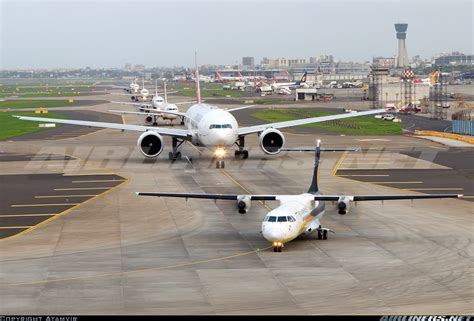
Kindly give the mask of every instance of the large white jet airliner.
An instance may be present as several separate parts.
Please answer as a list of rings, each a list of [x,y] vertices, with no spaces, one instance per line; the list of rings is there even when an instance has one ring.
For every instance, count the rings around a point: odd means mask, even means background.
[[[198,147],[204,147],[213,150],[217,160],[216,167],[223,168],[227,150],[235,144],[239,148],[235,152],[236,157],[241,156],[248,159],[248,152],[245,148],[245,137],[250,134],[258,134],[261,149],[267,154],[274,155],[280,153],[285,144],[285,137],[279,129],[295,126],[346,118],[384,113],[386,109],[379,109],[360,112],[355,112],[326,116],[271,123],[245,127],[239,127],[237,121],[231,112],[250,106],[245,106],[224,110],[212,105],[202,103],[200,94],[198,66],[196,62],[196,89],[197,103],[193,105],[184,113],[165,112],[171,114],[175,114],[184,118],[185,129],[153,127],[148,126],[102,122],[19,116],[14,116],[21,120],[78,125],[83,126],[135,131],[143,133],[138,137],[137,145],[140,151],[146,158],[157,158],[163,150],[164,144],[162,136],[172,136],[172,151],[168,153],[170,160],[181,159],[181,154],[179,149],[182,144],[187,141]]]
[[[452,198],[459,198],[464,195],[451,194],[413,195],[408,194],[396,195],[323,195],[319,192],[318,179],[318,172],[320,156],[320,142],[318,141],[315,152],[315,162],[311,184],[307,192],[299,195],[254,195],[220,194],[178,193],[156,192],[137,192],[136,195],[143,196],[172,197],[223,200],[232,200],[236,202],[237,208],[239,213],[244,214],[249,210],[252,200],[265,201],[280,201],[280,206],[268,212],[263,221],[261,227],[261,232],[263,236],[267,241],[271,242],[275,252],[280,252],[285,243],[289,242],[294,239],[303,234],[310,234],[316,231],[318,239],[327,239],[329,229],[321,226],[321,219],[325,212],[325,201],[335,202],[338,213],[342,215],[348,213],[350,202],[371,201],[400,200],[427,199]]]

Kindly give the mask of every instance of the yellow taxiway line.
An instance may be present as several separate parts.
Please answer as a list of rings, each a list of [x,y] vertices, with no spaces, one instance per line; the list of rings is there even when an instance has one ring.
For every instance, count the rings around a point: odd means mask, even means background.
[[[85,275],[73,277],[59,278],[55,279],[37,280],[20,282],[10,283],[6,283],[0,284],[0,288],[21,286],[28,285],[35,285],[69,281],[86,280],[106,277],[123,276],[134,274],[141,273],[171,269],[174,269],[208,263],[212,262],[228,260],[234,258],[245,256],[268,250],[273,246],[269,246],[262,249],[258,248],[254,250],[239,253],[231,255],[196,261],[180,263],[172,265],[146,268],[123,271],[117,271],[102,273],[91,275]]]
[[[252,193],[235,179],[224,169],[221,169],[221,172],[226,176],[233,182],[238,186],[251,195]],[[269,211],[273,210],[272,209],[262,201],[259,201],[260,204]]]
[[[348,154],[348,153],[346,150],[341,156],[339,159],[336,163],[334,167],[332,172],[331,173],[332,176],[337,176],[336,174],[340,167],[344,161]]]
[[[6,227],[0,226],[0,229],[27,229],[32,227],[30,226],[4,226]]]
[[[33,226],[29,227],[25,230],[17,234],[7,237],[0,239],[0,241],[4,241],[8,239],[12,239],[34,230],[46,224],[60,216],[63,216],[69,213],[75,209],[83,205],[88,203],[97,198],[105,195],[127,183],[129,179],[123,176],[126,180],[113,187],[101,188],[93,188],[96,189],[108,189],[103,193],[99,194],[86,200],[63,211]],[[73,205],[73,203],[69,203],[68,205]],[[58,188],[54,190],[59,190]]]

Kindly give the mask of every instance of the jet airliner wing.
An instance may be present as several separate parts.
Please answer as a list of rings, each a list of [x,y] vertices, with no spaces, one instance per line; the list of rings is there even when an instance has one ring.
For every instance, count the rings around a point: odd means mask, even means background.
[[[102,128],[123,130],[143,132],[149,131],[153,131],[165,136],[169,136],[183,138],[188,138],[190,134],[189,130],[180,129],[157,127],[144,126],[140,125],[121,124],[117,123],[101,122],[90,121],[72,120],[65,119],[43,118],[38,117],[18,116],[14,115],[13,117],[23,120],[50,123],[55,123],[75,125],[81,126]]]
[[[360,112],[353,112],[342,114],[326,116],[306,118],[302,119],[287,121],[258,125],[246,127],[242,127],[238,129],[238,135],[246,135],[261,132],[269,128],[273,128],[277,129],[282,128],[286,128],[295,126],[308,124],[328,121],[331,120],[349,118],[353,117],[364,116],[382,113],[386,113],[385,109],[375,109],[377,110],[372,110]]]

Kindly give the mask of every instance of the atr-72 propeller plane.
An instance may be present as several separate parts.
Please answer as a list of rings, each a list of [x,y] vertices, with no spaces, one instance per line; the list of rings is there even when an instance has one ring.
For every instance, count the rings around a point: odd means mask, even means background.
[[[252,195],[218,194],[179,193],[157,192],[137,192],[136,194],[141,196],[171,197],[222,200],[232,200],[236,202],[237,208],[239,213],[244,214],[248,211],[253,200],[266,201],[280,201],[280,206],[267,213],[262,223],[261,230],[262,235],[267,241],[271,242],[275,252],[280,252],[285,243],[289,242],[294,239],[303,234],[310,234],[317,231],[318,239],[327,239],[329,229],[321,226],[321,219],[325,212],[325,201],[331,201],[337,203],[336,208],[339,214],[344,215],[349,211],[350,202],[371,201],[402,200],[425,199],[456,198],[462,197],[463,195],[452,194],[412,195],[408,194],[396,195],[322,195],[319,190],[318,181],[318,172],[320,157],[320,142],[318,141],[315,152],[315,162],[311,184],[307,192],[299,195]]]
[[[198,65],[196,61],[196,89],[197,103],[191,106],[185,113],[166,111],[161,112],[183,117],[185,125],[185,129],[154,127],[148,126],[102,122],[47,118],[20,116],[14,116],[21,120],[78,125],[83,126],[105,128],[143,132],[138,138],[137,144],[140,151],[146,158],[157,158],[163,150],[164,144],[162,136],[172,136],[172,150],[169,154],[169,160],[181,159],[180,145],[187,141],[196,146],[212,149],[217,160],[216,168],[224,168],[224,158],[227,152],[226,150],[235,144],[239,148],[235,152],[236,157],[241,156],[248,159],[248,152],[245,148],[245,137],[250,134],[259,134],[260,148],[267,154],[274,155],[281,152],[285,143],[285,137],[279,129],[295,126],[332,120],[383,113],[386,109],[379,109],[361,112],[354,112],[328,116],[316,117],[244,127],[239,127],[237,121],[231,112],[252,106],[243,106],[225,110],[209,104],[202,103],[200,94]]]

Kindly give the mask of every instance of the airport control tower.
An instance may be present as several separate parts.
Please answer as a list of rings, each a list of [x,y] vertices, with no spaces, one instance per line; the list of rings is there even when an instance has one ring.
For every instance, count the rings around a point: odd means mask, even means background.
[[[398,54],[396,63],[396,67],[399,68],[404,68],[408,66],[409,64],[408,56],[405,43],[406,36],[406,32],[408,25],[409,24],[403,23],[397,23],[396,25],[395,23],[396,34],[398,41]]]

